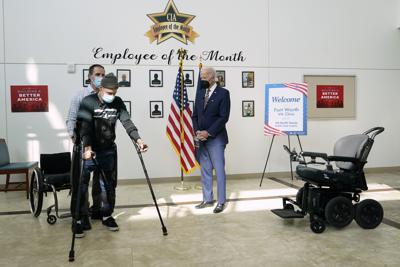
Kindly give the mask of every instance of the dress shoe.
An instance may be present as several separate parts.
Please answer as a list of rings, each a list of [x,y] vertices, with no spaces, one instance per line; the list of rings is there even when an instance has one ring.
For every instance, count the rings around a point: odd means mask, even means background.
[[[209,202],[203,201],[201,203],[195,206],[196,209],[200,209],[208,207],[213,206],[213,202]]]
[[[218,203],[214,210],[212,211],[215,213],[219,213],[223,211],[225,206],[224,202],[223,204]]]

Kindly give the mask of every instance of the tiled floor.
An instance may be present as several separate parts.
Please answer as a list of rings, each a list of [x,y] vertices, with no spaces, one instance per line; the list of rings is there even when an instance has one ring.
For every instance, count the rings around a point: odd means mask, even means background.
[[[259,178],[229,180],[227,185],[229,200],[227,208],[222,214],[212,214],[212,207],[201,210],[194,209],[194,205],[201,200],[201,191],[193,189],[181,192],[173,189],[174,183],[163,183],[153,184],[163,218],[168,230],[168,236],[163,236],[155,208],[151,206],[152,200],[147,184],[133,185],[119,185],[117,192],[117,208],[114,214],[120,226],[120,231],[115,233],[107,231],[98,221],[92,221],[93,229],[87,232],[86,237],[76,241],[76,259],[74,263],[68,263],[68,254],[71,242],[70,219],[58,220],[55,225],[47,225],[45,212],[37,219],[28,213],[28,203],[23,192],[0,193],[0,266],[177,266],[333,266],[400,266],[399,248],[400,244],[400,173],[393,173],[368,174],[368,179],[370,190],[362,195],[363,198],[374,198],[383,205],[385,213],[384,223],[374,230],[363,230],[354,222],[340,230],[330,227],[322,234],[317,235],[311,232],[308,219],[284,220],[274,215],[268,210],[282,206],[280,196],[294,196],[301,182],[288,179],[265,179],[262,188],[259,187]],[[63,191],[58,194],[61,208],[69,208],[67,191]],[[45,199],[44,208],[52,202],[52,196],[48,195]]]

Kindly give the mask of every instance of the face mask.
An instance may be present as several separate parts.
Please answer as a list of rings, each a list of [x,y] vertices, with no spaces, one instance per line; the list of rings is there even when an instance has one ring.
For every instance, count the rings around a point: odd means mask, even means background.
[[[205,89],[209,88],[210,85],[208,81],[206,80],[201,80],[200,82],[201,88]]]
[[[94,86],[97,88],[99,88],[101,86],[101,82],[103,77],[95,77],[94,81],[93,82]]]
[[[113,101],[115,97],[114,95],[111,95],[104,93],[102,96],[103,101],[107,103],[109,103],[113,102]]]

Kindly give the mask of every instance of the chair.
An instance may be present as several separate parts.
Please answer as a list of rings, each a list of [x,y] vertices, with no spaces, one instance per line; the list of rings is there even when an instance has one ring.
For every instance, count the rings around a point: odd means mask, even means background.
[[[374,142],[374,137],[384,131],[384,127],[374,127],[361,134],[351,135],[343,137],[336,142],[334,148],[334,155],[330,156],[326,153],[310,152],[302,152],[298,155],[295,151],[291,152],[286,146],[285,149],[290,155],[292,161],[300,162],[296,169],[296,173],[297,177],[305,182],[304,186],[297,193],[295,201],[288,198],[283,198],[283,209],[275,209],[270,211],[283,218],[304,218],[308,213],[310,216],[310,227],[313,232],[318,233],[322,233],[325,229],[325,222],[334,227],[338,228],[342,228],[348,225],[354,219],[359,226],[365,229],[374,229],[380,224],[383,218],[383,209],[380,203],[372,199],[367,199],[360,201],[360,195],[362,191],[368,190],[364,172],[364,166],[367,162],[367,158]],[[313,167],[315,165],[324,165],[324,169]],[[335,162],[337,167],[335,170],[330,162]],[[325,162],[316,162],[317,158],[321,159]],[[294,205],[299,207],[299,211],[294,209]],[[311,161],[306,162],[306,158],[311,158]]]
[[[59,209],[57,193],[62,190],[71,189],[71,152],[61,152],[63,153],[43,154],[40,155],[40,168],[34,168],[31,180],[30,189],[30,200],[29,202],[32,214],[37,217],[41,214],[43,202],[43,195],[47,195],[47,193],[53,193],[54,200],[54,204],[47,208],[47,221],[50,225],[56,223],[57,218],[65,218],[70,217],[70,213],[63,214],[59,214]],[[56,215],[51,215],[53,207]]]
[[[29,198],[29,173],[31,169],[37,166],[38,162],[19,162],[11,163],[8,148],[5,139],[0,139],[0,175],[6,175],[6,182],[4,186],[0,188],[0,190],[5,192],[10,191],[26,191],[26,197]],[[25,182],[10,182],[10,178],[11,174],[25,174]],[[8,186],[12,184],[18,185],[10,189]],[[22,184],[25,184],[25,186],[21,187]]]

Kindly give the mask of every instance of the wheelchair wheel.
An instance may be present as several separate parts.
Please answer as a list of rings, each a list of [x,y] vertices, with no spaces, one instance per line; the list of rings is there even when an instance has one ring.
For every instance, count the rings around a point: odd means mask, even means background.
[[[310,229],[315,233],[319,233],[317,234],[324,232],[326,228],[325,223],[320,219],[315,219],[313,220],[312,220],[310,224]]]
[[[296,203],[298,204],[299,208],[303,209],[302,208],[302,203],[303,199],[304,187],[303,187],[299,189],[296,195]]]
[[[43,181],[43,177],[41,172],[39,168],[35,167],[33,170],[30,183],[29,194],[29,201],[31,213],[37,218],[40,214],[42,209],[43,201],[43,187],[44,189]]]
[[[329,200],[325,208],[325,217],[327,222],[331,225],[337,228],[342,228],[350,224],[354,217],[354,209],[351,200],[347,198],[342,196],[338,196],[333,198]]]
[[[380,203],[372,199],[365,199],[357,204],[356,211],[355,219],[358,225],[363,228],[366,229],[373,229],[377,227],[381,222],[384,214],[383,209]]]
[[[51,225],[55,224],[57,220],[56,216],[54,215],[49,215],[47,218],[47,222]]]

